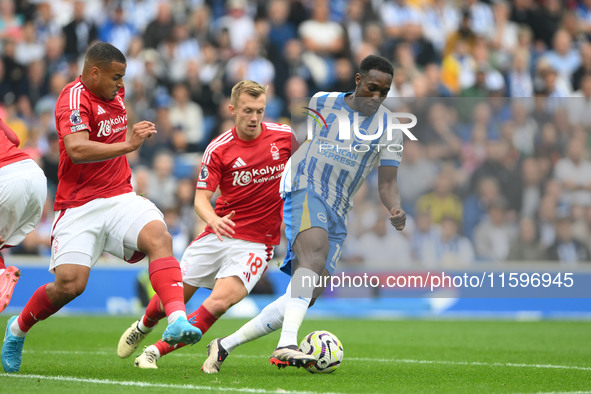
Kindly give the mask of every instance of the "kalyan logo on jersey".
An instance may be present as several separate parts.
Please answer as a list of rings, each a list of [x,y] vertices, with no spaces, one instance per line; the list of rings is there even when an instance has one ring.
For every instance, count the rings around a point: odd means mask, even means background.
[[[276,166],[267,166],[261,169],[244,170],[231,172],[234,177],[232,185],[235,186],[246,186],[252,182],[257,183],[261,183],[276,179],[280,177],[282,172],[285,167],[285,164],[281,164]]]
[[[117,133],[127,129],[127,116],[120,115],[118,117],[100,121],[99,124],[99,132],[97,133],[97,137],[109,136],[113,133]]]

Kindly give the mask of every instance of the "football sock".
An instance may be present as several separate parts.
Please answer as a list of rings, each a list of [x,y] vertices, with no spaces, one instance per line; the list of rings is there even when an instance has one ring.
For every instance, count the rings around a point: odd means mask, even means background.
[[[218,318],[211,314],[209,310],[208,310],[202,305],[195,311],[187,316],[188,321],[194,326],[200,329],[204,335],[212,325],[216,322]]]
[[[58,311],[60,309],[52,304],[47,295],[46,290],[47,283],[37,289],[27,303],[15,322],[18,322],[18,326],[22,332],[26,333],[36,323],[47,318]],[[11,332],[15,335],[20,336],[15,332],[13,331],[11,326]]]
[[[150,345],[143,351],[145,352],[150,351],[154,351],[152,352],[156,353],[158,360],[161,356],[159,349],[154,345]]]
[[[314,289],[314,284],[318,283],[319,275],[307,268],[298,268],[293,274],[290,282],[292,285],[286,292],[287,300],[286,298],[285,311],[281,335],[277,347],[284,347],[298,344],[297,337],[298,330],[302,323],[312,298]],[[309,277],[311,281],[309,286],[308,284]]]
[[[164,311],[168,317],[168,323],[171,324],[179,317],[186,317],[182,283],[182,278],[178,261],[172,256],[154,260],[149,265],[149,275],[152,286],[158,295],[164,307]]]
[[[162,307],[160,298],[157,294],[152,297],[146,309],[145,313],[140,320],[138,327],[142,332],[145,332],[144,329],[151,330],[162,318],[167,317],[163,310],[162,312],[161,305]]]
[[[203,335],[204,335],[211,326],[216,322],[218,318],[213,316],[205,307],[201,306],[195,311],[187,316],[189,323],[196,327],[200,329]],[[181,348],[185,346],[185,344],[181,343],[174,346],[171,346],[160,340],[155,345],[158,349],[161,355],[162,356],[167,354],[173,351]]]
[[[182,347],[185,344],[170,345],[165,342],[161,340],[158,340],[157,342],[150,346],[154,346],[158,351],[159,357],[163,356],[173,351],[178,347]]]
[[[256,339],[268,334],[280,328],[282,325],[287,295],[285,294],[267,306],[254,318],[249,321],[231,335],[222,339],[221,342],[222,347],[229,353],[240,345]]]

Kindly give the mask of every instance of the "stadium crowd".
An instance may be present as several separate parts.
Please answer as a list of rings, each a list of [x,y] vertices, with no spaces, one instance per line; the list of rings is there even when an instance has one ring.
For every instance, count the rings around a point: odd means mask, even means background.
[[[201,154],[210,140],[233,125],[228,108],[230,88],[239,80],[250,79],[268,86],[266,120],[295,125],[302,121],[301,109],[290,105],[295,98],[309,97],[317,91],[352,91],[357,64],[368,54],[379,54],[391,60],[396,70],[388,102],[400,112],[412,112],[420,120],[414,132],[419,141],[406,141],[399,177],[403,206],[411,220],[402,234],[386,225],[386,213],[379,211],[374,187],[366,187],[357,195],[342,263],[380,268],[409,266],[418,263],[428,267],[469,265],[477,262],[554,260],[567,264],[591,260],[591,162],[589,156],[591,116],[591,0],[523,0],[505,1],[455,0],[231,0],[224,2],[209,0],[0,0],[0,116],[18,135],[25,150],[39,162],[48,177],[49,197],[41,223],[13,253],[48,254],[59,153],[53,112],[59,91],[80,74],[82,57],[91,42],[99,40],[113,44],[127,56],[126,101],[130,125],[144,119],[154,122],[159,133],[145,142],[138,153],[129,154],[136,191],[149,197],[164,213],[178,256],[203,226],[193,211],[194,184]]]

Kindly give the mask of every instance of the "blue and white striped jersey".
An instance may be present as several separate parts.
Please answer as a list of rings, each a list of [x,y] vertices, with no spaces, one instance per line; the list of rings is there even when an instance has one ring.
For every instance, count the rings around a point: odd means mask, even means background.
[[[345,102],[345,92],[319,92],[311,98],[308,109],[310,117],[307,124],[308,138],[292,156],[283,174],[281,185],[281,194],[307,188],[322,196],[338,215],[345,219],[352,206],[353,197],[376,164],[383,166],[398,166],[402,157],[402,131],[397,128],[390,128],[386,125],[399,123],[388,109],[381,105],[373,116],[367,117],[351,109]]]

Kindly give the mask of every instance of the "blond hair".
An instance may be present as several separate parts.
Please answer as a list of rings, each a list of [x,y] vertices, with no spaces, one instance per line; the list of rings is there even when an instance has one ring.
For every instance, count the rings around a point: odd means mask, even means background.
[[[231,104],[236,107],[237,101],[241,94],[245,93],[257,99],[261,95],[266,93],[266,88],[260,84],[254,81],[250,80],[241,81],[234,85],[231,92]]]

